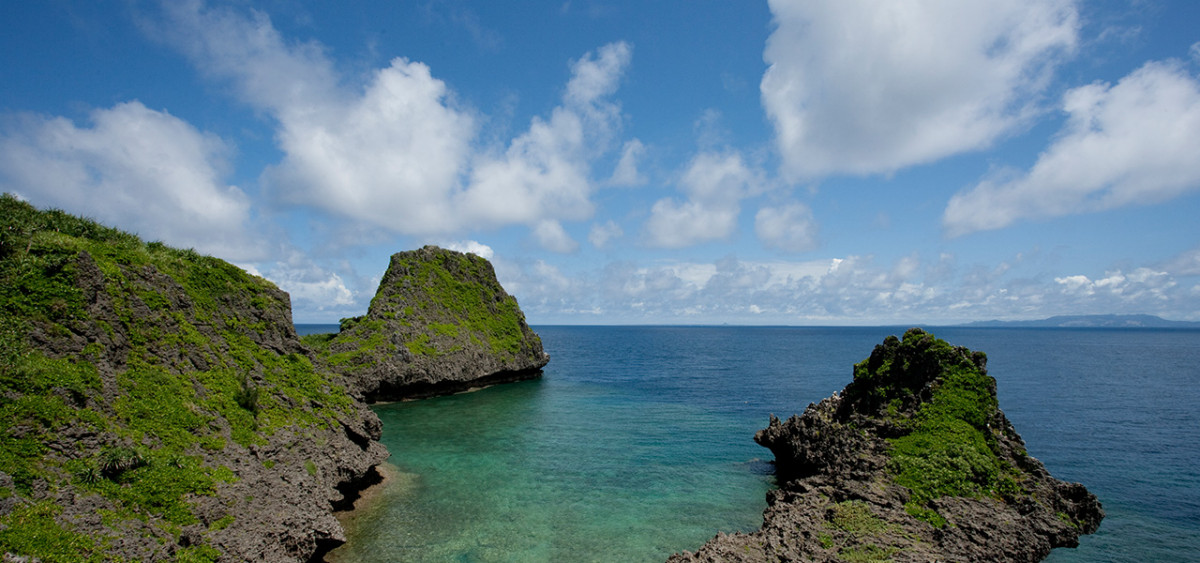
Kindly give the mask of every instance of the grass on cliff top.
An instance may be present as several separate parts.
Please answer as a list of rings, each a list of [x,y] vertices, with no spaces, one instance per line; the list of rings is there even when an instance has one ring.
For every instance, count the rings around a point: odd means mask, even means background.
[[[392,267],[401,269],[405,275],[400,279],[392,281],[394,288],[381,288],[380,296],[387,296],[389,309],[396,309],[400,316],[421,316],[431,322],[426,326],[442,335],[457,337],[462,329],[474,340],[481,339],[494,354],[510,358],[519,353],[524,336],[519,308],[515,299],[505,294],[484,258],[472,254],[443,251],[435,254],[433,260],[422,260],[409,256],[397,258]],[[420,295],[426,298],[413,302],[399,301],[405,294],[396,291],[401,287],[408,289],[408,295]],[[429,346],[417,346],[417,353],[430,353]]]
[[[0,197],[0,471],[12,477],[13,489],[0,488],[0,495],[18,497],[17,509],[0,516],[0,550],[56,561],[88,561],[104,551],[102,542],[81,540],[71,523],[60,518],[61,510],[46,509],[46,495],[73,488],[78,495],[98,494],[117,506],[109,521],[140,520],[156,528],[159,539],[178,536],[180,527],[198,522],[190,499],[213,494],[220,483],[237,479],[228,468],[205,463],[207,453],[225,448],[228,439],[243,445],[265,442],[264,436],[284,426],[334,427],[338,413],[351,407],[352,399],[304,356],[265,349],[252,339],[268,329],[263,321],[250,322],[239,314],[246,308],[286,316],[287,302],[277,298],[276,287],[221,260],[157,243],[144,243],[134,235],[58,211],[41,211],[8,195]],[[124,346],[108,350],[102,342],[91,342],[78,354],[52,358],[30,346],[28,335],[34,326],[52,340],[70,341],[76,335],[99,330]],[[103,276],[103,291],[113,322],[91,317],[78,281],[83,251],[90,255]],[[176,550],[177,560],[210,561],[220,555],[203,543]],[[204,359],[210,368],[200,372],[177,354],[181,349]],[[104,382],[96,364],[101,359],[124,366]],[[92,436],[90,450],[70,436]],[[115,400],[106,399],[104,390],[116,391]]]
[[[891,335],[865,360],[855,366],[855,381],[846,392],[848,398],[881,408],[907,432],[904,436],[889,439],[889,469],[897,483],[910,489],[912,496],[906,508],[910,514],[940,527],[946,522],[927,505],[930,500],[946,496],[1010,498],[1020,493],[1016,470],[1007,462],[1000,459],[993,448],[996,439],[989,424],[998,411],[994,379],[986,374],[986,357],[981,353],[954,346],[919,329],[911,329],[900,340]],[[920,403],[917,396],[928,381],[933,381],[931,399]]]
[[[393,347],[387,327],[391,321],[403,327],[421,327],[411,331],[403,345],[415,356],[442,356],[461,350],[466,341],[479,346],[501,358],[512,359],[520,352],[526,335],[523,329],[523,318],[515,298],[506,294],[495,278],[486,260],[474,255],[436,249],[429,258],[418,255],[430,249],[395,255],[388,272],[399,272],[399,276],[384,279],[371,303],[369,316],[342,319],[338,335],[303,337],[304,342],[325,356],[331,364],[350,370],[373,357],[380,348]],[[352,348],[335,353],[328,352],[335,343],[352,344]]]

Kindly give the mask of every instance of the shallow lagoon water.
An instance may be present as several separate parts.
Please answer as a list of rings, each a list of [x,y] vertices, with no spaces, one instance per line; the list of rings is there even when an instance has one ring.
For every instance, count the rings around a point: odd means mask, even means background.
[[[769,453],[751,440],[771,412],[785,417],[842,388],[851,378],[852,364],[865,358],[885,335],[903,333],[901,328],[619,327],[536,327],[552,357],[542,379],[429,400],[376,406],[396,471],[386,487],[347,523],[349,543],[333,553],[330,561],[660,561],[673,552],[696,548],[718,531],[753,530],[760,524],[766,490],[773,486]],[[1173,561],[1197,559],[1200,531],[1200,332],[1192,331],[931,328],[940,338],[989,353],[989,372],[999,380],[1000,403],[1034,454],[1059,478],[1083,482],[1103,500],[1108,516],[1097,534],[1085,537],[1079,550],[1056,549],[1050,561]]]

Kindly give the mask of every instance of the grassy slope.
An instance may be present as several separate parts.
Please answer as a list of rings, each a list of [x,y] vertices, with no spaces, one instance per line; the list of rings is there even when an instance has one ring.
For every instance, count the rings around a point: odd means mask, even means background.
[[[241,315],[240,305],[253,312],[287,309],[286,299],[268,282],[217,259],[155,243],[57,211],[40,211],[9,196],[0,197],[0,471],[12,478],[0,491],[7,513],[0,514],[0,552],[10,551],[53,561],[104,560],[115,537],[131,529],[160,543],[178,540],[182,526],[201,524],[211,529],[228,527],[231,517],[199,522],[191,500],[214,493],[220,482],[238,479],[228,468],[208,462],[231,441],[244,445],[263,443],[279,427],[333,426],[337,410],[347,410],[352,400],[299,353],[282,354],[259,345],[269,315]],[[82,252],[90,256],[103,274],[105,297],[112,307],[107,319],[93,318],[78,279]],[[62,499],[85,498],[99,495],[105,532],[81,533],[63,514]],[[179,561],[212,561],[219,553],[204,542],[168,550]],[[203,371],[163,352],[184,349],[200,355]],[[43,340],[62,346],[34,346],[30,335],[37,332]]]
[[[499,358],[511,360],[520,353],[526,336],[517,300],[504,292],[484,258],[471,254],[429,248],[395,255],[366,316],[342,320],[338,335],[313,335],[304,338],[305,343],[322,353],[332,365],[352,371],[354,367],[370,363],[377,354],[393,354],[396,346],[388,340],[399,336],[410,353],[416,356],[438,357],[460,351],[467,344],[481,348]]]
[[[847,397],[876,405],[902,429],[903,435],[889,440],[890,470],[895,482],[912,490],[912,498],[906,507],[909,513],[940,528],[946,521],[929,507],[929,500],[947,496],[988,497],[1010,500],[1024,492],[1018,483],[1022,473],[998,455],[996,449],[997,435],[1002,429],[989,426],[999,412],[995,389],[995,380],[986,373],[986,355],[956,347],[919,329],[911,329],[901,340],[891,336],[866,360],[855,365],[855,378],[847,393]],[[917,396],[927,381],[933,381],[931,398],[922,402]]]

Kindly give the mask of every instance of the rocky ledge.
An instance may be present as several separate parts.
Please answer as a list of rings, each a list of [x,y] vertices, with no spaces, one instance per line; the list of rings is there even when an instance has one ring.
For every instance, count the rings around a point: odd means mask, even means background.
[[[292,563],[316,561],[346,539],[333,511],[349,507],[364,487],[380,479],[377,468],[389,455],[379,441],[382,424],[362,399],[416,397],[514,379],[536,377],[548,359],[513,298],[501,289],[487,260],[431,247],[395,255],[366,317],[345,320],[341,333],[300,340],[292,322],[289,296],[268,281],[215,258],[171,247],[58,211],[41,211],[7,194],[0,198],[0,559],[27,561],[254,561]]]
[[[387,457],[377,416],[349,394],[340,376],[322,369],[294,332],[288,295],[269,282],[218,259],[170,247],[56,211],[40,211],[10,196],[0,197],[0,555],[44,561],[245,561],[302,562],[344,541],[343,531],[331,511]]]
[[[758,432],[754,440],[774,452],[779,488],[770,492],[761,530],[747,534],[719,534],[695,553],[676,554],[670,561],[991,561],[1030,562],[1043,560],[1054,547],[1077,547],[1080,535],[1095,532],[1104,514],[1098,499],[1082,485],[1053,479],[1041,462],[1027,454],[1023,441],[998,407],[995,379],[987,375],[985,354],[950,345],[919,329],[910,329],[901,340],[891,335],[854,369],[854,380],[843,390],[783,422],[772,416],[768,427]]]
[[[539,377],[549,359],[538,336],[529,328],[516,300],[500,286],[491,263],[479,256],[428,246],[421,249],[394,254],[365,316],[342,320],[340,333],[306,339],[321,355],[330,368],[343,374],[352,385],[352,391],[370,401],[412,399],[457,392],[488,385]]]

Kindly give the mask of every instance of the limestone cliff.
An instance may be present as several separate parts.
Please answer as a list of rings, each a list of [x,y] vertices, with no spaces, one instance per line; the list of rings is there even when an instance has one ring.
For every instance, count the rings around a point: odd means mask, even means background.
[[[313,353],[300,343],[293,326],[288,295],[270,283],[218,259],[168,247],[56,211],[42,212],[7,195],[0,199],[0,552],[50,561],[305,561],[343,540],[343,532],[330,510],[356,482],[368,478],[387,454],[378,441],[379,419],[349,394],[339,375],[320,368]]]
[[[1040,462],[1027,454],[1023,441],[998,407],[994,379],[986,374],[986,357],[982,353],[954,347],[919,329],[910,329],[901,340],[891,335],[867,359],[855,366],[853,382],[840,392],[782,423],[772,415],[769,426],[756,434],[755,440],[775,453],[779,490],[770,491],[762,529],[750,534],[719,534],[697,552],[673,556],[672,561],[991,561],[1034,562],[1045,558],[1053,547],[1076,547],[1080,535],[1095,532],[1104,514],[1098,500],[1081,485],[1052,478]]]
[[[343,320],[341,332],[330,337],[316,337],[306,341],[319,349],[326,362],[352,382],[353,390],[370,401],[408,399],[451,393],[489,384],[538,377],[549,358],[543,350],[540,338],[530,329],[515,299],[500,286],[490,262],[478,256],[427,246],[422,249],[394,254],[365,316]]]

